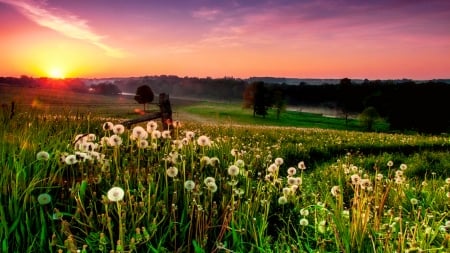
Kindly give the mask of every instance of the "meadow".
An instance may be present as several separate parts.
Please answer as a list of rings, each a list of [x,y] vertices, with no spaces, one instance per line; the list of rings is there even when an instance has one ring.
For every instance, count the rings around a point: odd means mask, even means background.
[[[174,121],[170,129],[162,129],[159,121],[145,122],[127,129],[120,124],[124,119],[140,113],[130,101],[107,97],[67,94],[60,99],[57,93],[22,95],[18,89],[15,98],[18,102],[12,119],[7,109],[2,110],[0,134],[1,203],[0,208],[0,237],[2,252],[137,252],[448,252],[450,247],[450,177],[449,136],[391,133],[380,133],[312,127],[264,126],[258,122],[250,125],[231,116],[238,109],[215,105],[213,110],[197,105],[175,107]],[[208,111],[213,115],[211,120],[191,121],[188,113],[203,112],[197,116],[208,117]],[[225,118],[218,116],[217,108],[222,108]]]

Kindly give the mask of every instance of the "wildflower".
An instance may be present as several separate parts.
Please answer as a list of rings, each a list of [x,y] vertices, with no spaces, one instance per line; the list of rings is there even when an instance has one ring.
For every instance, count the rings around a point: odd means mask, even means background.
[[[411,197],[410,202],[412,205],[417,205],[418,204],[418,200],[416,198],[412,198]]]
[[[100,139],[100,143],[102,146],[106,146],[109,145],[109,137],[105,136]]]
[[[303,219],[300,219],[299,224],[302,226],[308,226],[309,225],[309,221],[305,218],[301,218]]]
[[[165,139],[170,139],[171,137],[171,135],[170,130],[164,130],[161,134],[162,138]]]
[[[148,141],[146,140],[139,140],[138,143],[138,147],[142,149],[144,149],[148,147]]]
[[[447,198],[450,198],[450,192],[447,192],[446,194]]]
[[[376,180],[379,181],[381,181],[383,178],[384,177],[383,174],[379,173],[376,175]]]
[[[245,166],[245,162],[243,160],[239,159],[237,161],[236,159],[235,165],[239,167],[239,168],[243,168]]]
[[[96,135],[91,133],[92,134],[88,134],[87,137],[87,141],[92,142],[94,142],[96,139]]]
[[[185,139],[184,137],[181,141],[182,145],[186,146],[187,145],[189,144],[189,139],[185,137]]]
[[[446,184],[450,184],[450,178],[446,178],[445,180]]]
[[[357,174],[353,174],[351,177],[352,184],[355,185],[359,185],[359,184],[361,180],[360,176]]]
[[[211,192],[216,192],[218,188],[215,182],[209,182],[207,185],[208,190]]]
[[[340,187],[338,186],[333,186],[331,189],[331,194],[335,197],[339,196],[340,194]]]
[[[284,160],[281,158],[279,157],[275,159],[275,163],[277,166],[281,166],[283,164]]]
[[[284,196],[282,196],[278,198],[278,203],[281,205],[287,204],[288,201],[286,197]]]
[[[186,137],[188,140],[192,140],[195,136],[195,133],[191,131],[187,131],[186,133]]]
[[[121,201],[124,197],[124,190],[122,188],[118,187],[113,187],[107,192],[107,196],[110,201],[114,202]]]
[[[151,137],[153,139],[157,139],[161,138],[161,132],[158,130],[154,130],[153,132],[152,130]]]
[[[175,120],[173,123],[173,127],[176,128],[180,128],[182,125],[180,121],[179,120]]]
[[[361,189],[364,189],[362,190],[369,188],[371,185],[371,181],[368,179],[361,179],[360,182]]]
[[[267,169],[269,173],[274,173],[278,172],[278,166],[276,164],[272,164],[267,168],[269,169]]]
[[[308,216],[309,214],[309,210],[308,209],[304,209],[304,208],[300,210],[300,214],[303,216]]]
[[[113,133],[119,135],[123,134],[125,130],[125,127],[121,124],[117,124],[113,126]]]
[[[201,167],[202,166],[206,166],[211,164],[211,159],[207,156],[202,156],[200,160]]]
[[[72,165],[76,163],[77,163],[77,160],[76,156],[72,154],[73,155],[69,155],[65,157],[65,163],[68,165]]]
[[[109,142],[110,146],[116,147],[114,146],[120,146],[122,143],[122,138],[119,136],[115,134],[109,137]]]
[[[108,131],[113,130],[114,124],[111,122],[105,122],[102,127],[104,131]]]
[[[387,162],[387,166],[390,167],[394,166],[393,165],[393,160],[392,162],[391,160]]]
[[[292,189],[288,187],[284,187],[282,191],[283,191],[283,195],[286,196],[287,196],[293,193],[293,190]]]
[[[197,139],[197,142],[200,147],[201,146],[210,146],[211,142],[209,138],[207,136],[203,135],[201,136]]]
[[[403,177],[396,177],[395,179],[395,183],[398,184],[403,184],[405,180],[404,179]]]
[[[405,164],[401,164],[400,167],[401,170],[403,171],[407,169],[407,165]]]
[[[158,126],[156,122],[152,120],[148,122],[147,125],[147,131],[148,133],[152,133],[155,129],[156,130]]]
[[[39,160],[43,160],[47,161],[49,158],[49,153],[45,151],[39,151],[36,155],[36,159]]]
[[[238,154],[238,150],[233,148],[233,150],[232,148],[230,152],[233,157],[236,157]]]
[[[50,203],[52,199],[50,195],[46,193],[43,193],[38,196],[37,200],[40,205],[45,205]]]
[[[233,176],[237,176],[239,173],[239,167],[235,165],[231,165],[228,169],[228,174],[233,177]]]
[[[178,169],[175,167],[169,167],[166,171],[167,176],[172,177],[172,178],[177,176],[178,172]]]
[[[217,166],[221,163],[220,162],[219,158],[215,157],[211,157],[209,163],[213,166]]]
[[[204,180],[204,184],[207,185],[212,182],[213,183],[215,183],[215,178],[211,177],[206,177]]]
[[[137,126],[133,128],[132,133],[132,138],[137,140],[141,140],[146,139],[148,138],[148,134],[144,128],[140,126]]]
[[[395,176],[398,177],[402,177],[403,175],[403,171],[402,170],[398,170],[395,172]]]
[[[306,168],[304,161],[302,161],[298,163],[298,168],[301,170],[305,170]]]
[[[184,184],[184,186],[187,191],[191,191],[195,188],[195,184],[194,181],[190,180],[186,180]]]
[[[296,168],[295,167],[292,167],[288,168],[287,172],[289,176],[292,176],[296,174]]]

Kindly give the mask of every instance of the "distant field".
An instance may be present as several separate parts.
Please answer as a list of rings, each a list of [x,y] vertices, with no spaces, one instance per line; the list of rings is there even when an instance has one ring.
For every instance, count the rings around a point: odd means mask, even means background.
[[[36,110],[50,114],[79,115],[85,115],[91,113],[103,117],[120,118],[118,119],[138,117],[142,112],[143,106],[136,103],[132,96],[105,96],[99,95],[78,93],[64,90],[33,88],[27,88],[4,85],[0,85],[0,97],[1,103],[9,105],[13,100],[16,104],[16,111],[25,111]],[[325,117],[319,113],[313,113],[294,111],[285,111],[281,113],[280,119],[276,119],[276,114],[275,110],[270,109],[267,116],[264,118],[260,116],[253,117],[253,113],[251,109],[243,109],[240,102],[208,102],[198,101],[180,98],[172,98],[173,116],[174,120],[193,120],[206,122],[240,124],[260,125],[267,126],[286,126],[320,128],[325,128],[343,130],[363,130],[358,120],[354,119],[348,119],[347,125],[344,118],[339,118]],[[386,131],[388,127],[387,123],[381,122],[375,125],[375,130],[380,131]],[[157,105],[147,105],[147,110],[158,110]],[[155,96],[154,103],[159,99]]]

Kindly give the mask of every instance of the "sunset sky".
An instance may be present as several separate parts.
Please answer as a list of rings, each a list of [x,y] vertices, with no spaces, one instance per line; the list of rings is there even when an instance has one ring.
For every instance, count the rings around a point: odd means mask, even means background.
[[[255,76],[292,77],[305,78],[343,78],[394,79],[403,78],[422,79],[450,78],[450,0],[237,0],[176,0],[172,1],[140,0],[0,0],[0,76],[14,76],[27,75],[37,77],[45,76],[60,77],[121,77],[165,74],[169,75],[207,77],[234,77],[245,78]]]

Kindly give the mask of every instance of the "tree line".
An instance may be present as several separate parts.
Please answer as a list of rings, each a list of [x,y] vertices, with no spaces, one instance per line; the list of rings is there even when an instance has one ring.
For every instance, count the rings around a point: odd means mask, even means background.
[[[173,97],[182,97],[228,101],[243,101],[243,107],[253,109],[255,116],[266,116],[269,109],[274,109],[278,118],[287,105],[298,106],[322,106],[332,108],[342,112],[343,117],[348,118],[349,115],[359,115],[366,120],[368,129],[376,118],[381,117],[389,123],[392,130],[410,130],[428,133],[450,132],[450,84],[440,81],[415,82],[411,80],[396,81],[386,80],[366,80],[357,83],[348,78],[342,78],[338,84],[311,85],[302,81],[297,85],[290,85],[283,83],[272,83],[261,81],[254,81],[235,78],[203,78],[163,75],[116,79],[95,84],[86,85],[86,80],[80,79],[71,79],[57,80],[46,78],[34,78],[23,76],[19,78],[9,77],[0,77],[0,83],[6,83],[34,87],[63,87],[78,92],[87,92],[108,95],[115,95],[121,92],[136,93],[138,87],[147,86],[157,94],[166,93]],[[143,99],[139,96],[134,99]]]

